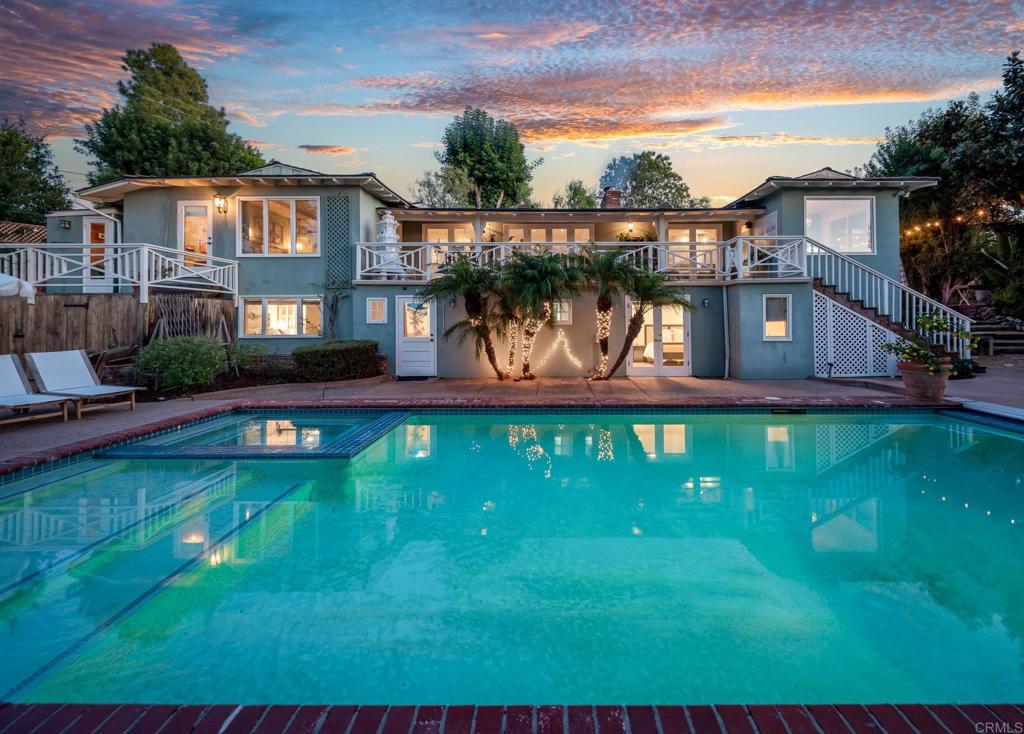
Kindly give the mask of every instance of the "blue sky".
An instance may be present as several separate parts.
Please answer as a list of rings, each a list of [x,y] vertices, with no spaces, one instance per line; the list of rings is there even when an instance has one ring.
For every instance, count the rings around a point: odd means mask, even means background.
[[[434,167],[434,147],[451,116],[470,103],[517,123],[532,157],[545,157],[535,176],[535,199],[544,202],[571,177],[594,185],[608,159],[651,147],[669,155],[695,193],[723,201],[745,191],[769,174],[794,175],[827,165],[843,170],[866,161],[886,126],[903,123],[928,107],[975,90],[983,95],[998,86],[1001,60],[1024,43],[1024,4],[1018,0],[863,0],[857,3],[809,0],[710,0],[706,2],[542,0],[493,4],[478,2],[301,3],[150,0],[95,0],[89,3],[7,0],[0,12],[0,115],[25,118],[32,129],[47,135],[71,184],[80,187],[87,164],[70,143],[102,107],[115,103],[120,55],[159,40],[174,43],[209,81],[212,101],[227,108],[234,130],[260,147],[265,155],[326,172],[374,171],[402,194],[423,170]]]

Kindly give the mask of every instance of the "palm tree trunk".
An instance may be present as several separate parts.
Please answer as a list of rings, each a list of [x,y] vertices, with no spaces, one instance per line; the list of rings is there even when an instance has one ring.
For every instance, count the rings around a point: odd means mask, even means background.
[[[496,353],[487,321],[484,316],[485,302],[477,293],[465,295],[465,303],[466,313],[473,325],[479,341],[483,343],[486,356],[499,380],[503,380],[505,376],[498,364]]]
[[[504,380],[505,376],[498,363],[496,353],[489,329],[484,326],[479,326],[478,331],[483,342],[486,356],[499,381]]]
[[[508,322],[509,338],[509,342],[507,364],[504,373],[505,377],[511,377],[514,367],[515,358],[517,353],[518,347],[519,324],[517,320],[513,319]]]
[[[535,342],[536,334],[540,329],[550,318],[551,313],[549,304],[545,304],[541,318],[537,319],[527,319],[524,324],[523,338],[522,347],[523,351],[522,364],[522,379],[527,380],[535,379],[536,376],[532,372],[530,360]]]
[[[608,363],[610,326],[613,307],[611,299],[601,295],[597,300],[596,310],[597,324],[597,337],[600,353],[599,365],[590,379],[605,379],[605,373]]]
[[[605,373],[601,379],[609,379],[619,368],[625,360],[634,341],[641,331],[643,327],[644,319],[644,310],[638,310],[630,319],[622,348],[615,362]]]

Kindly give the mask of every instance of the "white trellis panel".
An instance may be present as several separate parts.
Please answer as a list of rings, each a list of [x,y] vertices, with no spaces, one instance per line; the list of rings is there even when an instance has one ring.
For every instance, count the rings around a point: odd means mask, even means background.
[[[815,375],[821,377],[855,377],[894,376],[896,372],[896,357],[881,350],[880,344],[897,340],[896,335],[892,332],[822,294],[813,292],[813,305]]]

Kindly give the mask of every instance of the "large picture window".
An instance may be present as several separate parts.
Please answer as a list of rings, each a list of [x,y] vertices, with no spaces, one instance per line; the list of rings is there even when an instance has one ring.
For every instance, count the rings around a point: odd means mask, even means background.
[[[246,337],[318,337],[322,335],[322,300],[317,297],[274,297],[243,297],[242,303],[241,336]]]
[[[805,201],[805,235],[837,251],[848,253],[874,253],[874,197],[846,198],[835,197],[823,198],[806,197]]]
[[[318,200],[314,198],[248,197],[239,197],[238,216],[238,255],[289,256],[314,256],[319,254],[319,211]]]

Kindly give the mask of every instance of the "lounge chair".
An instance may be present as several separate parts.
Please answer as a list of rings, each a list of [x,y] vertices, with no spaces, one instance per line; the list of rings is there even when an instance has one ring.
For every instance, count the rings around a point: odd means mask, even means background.
[[[66,423],[68,419],[68,404],[72,400],[66,396],[34,393],[18,358],[13,354],[0,355],[0,407],[8,408],[16,414],[12,417],[0,419],[0,424],[12,423],[61,416]],[[60,408],[55,411],[37,413],[29,412],[33,407],[54,406]]]
[[[140,387],[105,385],[101,384],[84,350],[71,350],[69,351],[30,353],[26,355],[26,362],[38,387],[47,393],[68,396],[75,400],[78,411],[91,410],[118,405],[128,404],[135,410],[135,392],[144,389]],[[83,403],[90,403],[123,397],[127,399],[114,402],[109,402],[83,407]]]

